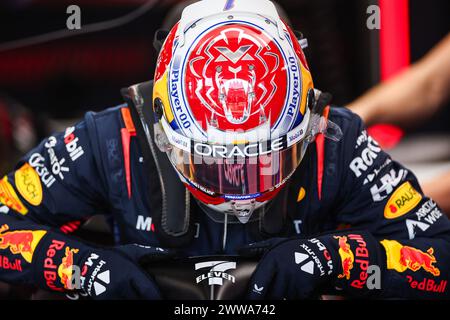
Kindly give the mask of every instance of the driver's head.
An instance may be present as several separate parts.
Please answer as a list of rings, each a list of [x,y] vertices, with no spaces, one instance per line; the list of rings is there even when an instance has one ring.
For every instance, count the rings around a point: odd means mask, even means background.
[[[156,143],[168,156],[183,182],[196,199],[219,212],[237,215],[244,223],[252,212],[272,199],[289,178],[301,162],[308,144],[310,110],[307,106],[308,98],[312,96],[313,82],[299,42],[292,31],[280,18],[272,2],[265,0],[204,0],[186,7],[179,22],[172,29],[165,41],[158,59],[153,96],[155,114],[159,117],[159,123],[156,127]]]

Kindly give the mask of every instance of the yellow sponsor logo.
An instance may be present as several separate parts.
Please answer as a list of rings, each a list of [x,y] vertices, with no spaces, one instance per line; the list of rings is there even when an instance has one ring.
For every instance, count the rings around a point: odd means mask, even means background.
[[[341,258],[342,269],[342,273],[338,275],[338,279],[344,278],[348,280],[350,279],[351,275],[351,271],[353,268],[355,258],[350,246],[347,241],[349,241],[348,240],[347,236],[334,236],[334,238],[338,240],[339,249],[338,252]]]
[[[415,190],[413,186],[409,182],[405,182],[396,190],[387,203],[385,207],[384,214],[385,219],[394,219],[399,217],[409,212],[419,204],[422,199],[422,195]]]
[[[35,170],[27,162],[24,166],[15,172],[15,181],[16,187],[22,197],[29,203],[34,206],[38,206],[42,203],[43,197],[43,193],[41,181],[39,176]]]
[[[0,227],[0,249],[4,250],[9,248],[12,254],[21,254],[25,261],[31,263],[35,249],[38,244],[42,238],[47,232],[43,230],[31,231],[33,230],[21,230],[9,231],[9,226],[5,224]]]
[[[306,193],[306,191],[302,186],[299,191],[298,198],[297,197],[297,202],[301,202],[305,197]]]
[[[15,191],[12,185],[8,182],[8,178],[4,177],[0,182],[0,204],[4,204],[5,205],[11,209],[25,216],[28,212],[28,210],[25,206],[21,201]]]

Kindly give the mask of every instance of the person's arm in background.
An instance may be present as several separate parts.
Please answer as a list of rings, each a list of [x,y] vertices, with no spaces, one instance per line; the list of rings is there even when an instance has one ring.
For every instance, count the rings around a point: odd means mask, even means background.
[[[389,123],[398,125],[402,127],[411,127],[428,119],[440,109],[450,98],[450,33],[422,59],[397,76],[386,82],[378,85],[350,104],[347,107],[360,116],[368,126],[378,123]],[[450,172],[422,184],[424,192],[436,201],[446,213],[450,216]]]
[[[441,175],[436,178],[432,179],[432,180],[421,183],[422,188],[426,194],[435,200],[446,214],[450,217],[450,172]]]
[[[360,116],[367,126],[379,123],[389,123],[398,125],[404,127],[410,127],[431,117],[450,97],[450,33],[434,48],[422,59],[403,72],[389,80],[374,87],[361,97],[350,103],[347,107]]]

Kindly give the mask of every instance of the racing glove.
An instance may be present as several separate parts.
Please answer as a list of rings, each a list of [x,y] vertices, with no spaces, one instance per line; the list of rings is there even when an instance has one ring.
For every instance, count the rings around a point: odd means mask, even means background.
[[[72,237],[53,230],[46,226],[37,225],[29,221],[19,221],[3,215],[0,230],[0,258],[1,264],[0,280],[12,283],[34,285],[40,288],[60,292],[83,292],[94,299],[161,299],[160,292],[151,277],[144,272],[140,265],[147,265],[153,261],[163,259],[170,255],[168,250],[158,248],[135,245],[128,245],[110,248],[100,248],[87,244]]]
[[[362,233],[342,234],[328,235],[310,239],[289,239],[277,238],[249,245],[240,250],[241,254],[249,256],[263,255],[251,279],[247,298],[254,300],[265,299],[305,299],[316,298],[323,294],[323,290],[335,287],[345,288],[347,293],[364,285],[368,277],[367,270],[369,266],[380,261],[380,256],[375,240],[370,234]],[[377,290],[368,292],[375,294]]]
[[[105,249],[85,247],[57,237],[47,239],[47,251],[42,252],[43,263],[38,265],[38,274],[45,283],[44,287],[59,291],[60,289],[69,290],[80,290],[96,300],[117,299],[143,299],[156,300],[161,299],[161,294],[152,278],[141,269],[140,265],[149,263],[149,261],[158,259],[168,255],[168,251],[160,248],[147,247],[136,245],[128,245]],[[61,255],[61,262],[58,266],[52,256]]]
[[[169,252],[161,248],[139,246],[134,244],[107,249],[96,249],[91,252],[87,251],[85,255],[79,261],[81,268],[80,286],[82,290],[95,300],[116,299],[140,299],[157,300],[161,299],[161,294],[153,279],[141,269],[140,264],[146,264],[152,260],[156,260],[165,256]],[[77,284],[76,279],[72,277],[67,279],[70,280],[74,288]]]

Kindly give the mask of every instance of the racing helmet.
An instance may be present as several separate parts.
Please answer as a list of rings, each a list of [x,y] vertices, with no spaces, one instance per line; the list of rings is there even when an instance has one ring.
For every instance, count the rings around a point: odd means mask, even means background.
[[[204,0],[185,7],[180,20],[172,29],[165,40],[158,57],[153,90],[153,105],[155,117],[154,133],[155,141],[160,150],[166,153],[182,181],[196,199],[206,206],[222,213],[235,215],[243,223],[247,222],[253,212],[274,198],[302,161],[308,145],[317,133],[322,130],[320,116],[314,117],[311,106],[316,96],[310,71],[299,41],[292,30],[281,20],[273,3],[265,0]]]

